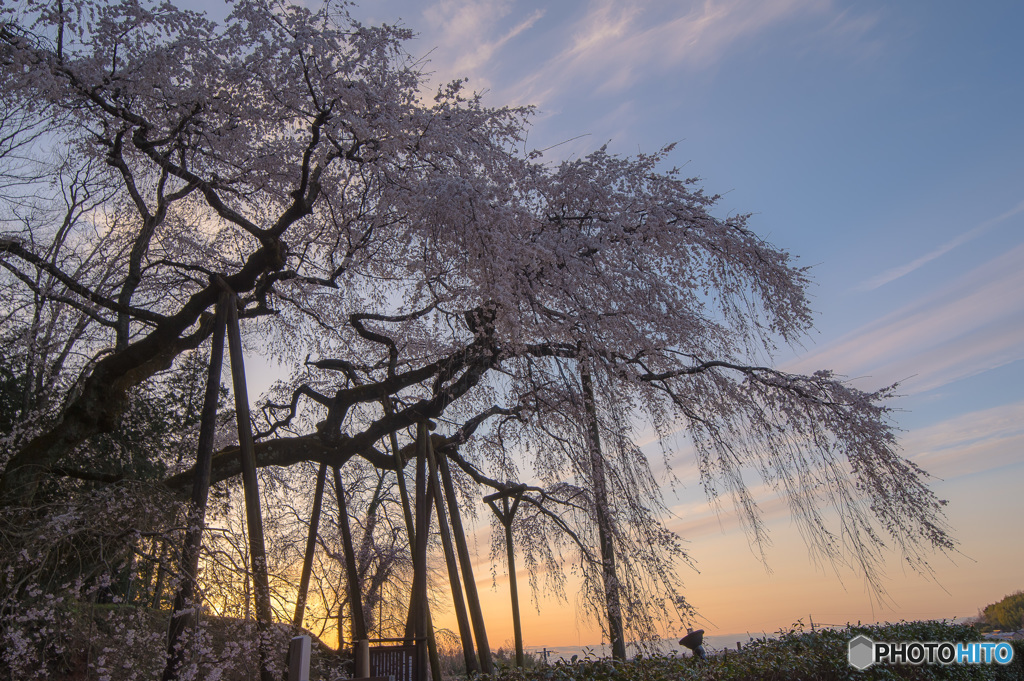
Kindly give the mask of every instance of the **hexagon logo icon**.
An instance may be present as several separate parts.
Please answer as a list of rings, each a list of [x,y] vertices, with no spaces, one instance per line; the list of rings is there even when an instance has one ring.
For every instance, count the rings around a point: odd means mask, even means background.
[[[848,660],[850,665],[859,670],[863,670],[874,664],[873,641],[863,635],[858,635],[849,641],[848,648]]]

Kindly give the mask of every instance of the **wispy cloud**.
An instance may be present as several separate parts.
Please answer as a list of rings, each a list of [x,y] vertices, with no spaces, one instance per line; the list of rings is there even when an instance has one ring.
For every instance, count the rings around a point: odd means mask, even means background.
[[[488,67],[494,58],[508,42],[532,27],[545,16],[545,10],[537,9],[524,18],[514,14],[515,5],[507,0],[441,0],[427,6],[422,13],[427,33],[421,36],[424,45],[430,48],[430,67],[434,72],[434,82],[440,84],[459,78],[470,78],[473,89],[484,89],[491,86]]]
[[[831,0],[709,0],[683,3],[643,0],[627,3],[610,0],[573,1],[524,14],[523,5],[504,0],[437,0],[424,8],[421,45],[430,51],[430,66],[436,82],[446,82],[457,77],[469,77],[473,89],[490,89],[499,103],[551,106],[559,94],[583,88],[591,92],[617,93],[650,78],[660,78],[681,68],[707,69],[739,46],[751,45],[757,36],[792,21],[812,16],[821,18],[822,27],[806,33],[821,43],[825,34],[843,43],[854,40],[874,25],[869,16],[835,9]],[[529,37],[514,54],[508,51],[510,41],[529,32]]]
[[[565,47],[545,60],[531,73],[507,87],[496,90],[516,103],[534,103],[546,108],[564,91],[581,89],[606,94],[622,93],[637,84],[677,76],[682,71],[700,72],[713,69],[722,58],[738,49],[758,45],[765,35],[787,25],[810,17],[823,25],[818,30],[806,30],[797,38],[788,35],[783,41],[798,40],[800,50],[855,46],[877,22],[871,14],[838,10],[830,0],[708,0],[688,3],[647,1],[624,3],[613,0],[591,0],[582,15],[563,32]]]
[[[531,73],[501,92],[518,103],[531,103],[545,106],[568,88],[584,87],[594,92],[619,93],[641,81],[663,77],[680,69],[700,70],[709,68],[738,47],[751,45],[758,36],[792,21],[810,16],[821,16],[827,23],[816,34],[842,35],[844,43],[874,25],[866,17],[835,11],[830,0],[707,0],[701,3],[617,2],[613,0],[592,0],[578,19],[563,32],[565,48],[542,63]]]
[[[828,366],[848,376],[871,376],[876,383],[903,381],[903,393],[919,393],[1024,358],[1024,271],[1019,267],[1024,258],[1024,243],[937,289],[922,298],[787,364],[787,370],[806,372]]]
[[[965,475],[986,472],[1009,465],[1024,463],[1024,402],[1019,401],[988,409],[962,414],[936,424],[911,431],[901,440],[905,455],[934,476],[948,480]]]
[[[907,263],[894,267],[859,284],[855,289],[861,291],[873,290],[907,275],[936,259],[979,236],[1001,222],[1024,211],[1024,200],[1011,209],[995,217],[985,221],[941,245],[933,250]]]

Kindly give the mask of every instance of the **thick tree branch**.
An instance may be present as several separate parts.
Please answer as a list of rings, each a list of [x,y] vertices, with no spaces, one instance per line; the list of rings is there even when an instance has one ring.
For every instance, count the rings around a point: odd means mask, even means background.
[[[129,315],[137,319],[155,324],[158,324],[167,319],[163,315],[143,309],[121,304],[90,289],[49,261],[24,248],[20,242],[7,238],[0,238],[0,253],[9,253],[30,264],[37,269],[51,276],[65,286],[68,290],[97,305],[118,313]],[[15,268],[8,267],[14,272]]]

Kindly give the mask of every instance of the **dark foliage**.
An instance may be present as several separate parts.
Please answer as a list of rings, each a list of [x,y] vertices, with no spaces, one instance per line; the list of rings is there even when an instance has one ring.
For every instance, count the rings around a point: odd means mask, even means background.
[[[850,625],[842,629],[826,629],[810,632],[798,627],[772,638],[763,638],[752,641],[740,651],[724,651],[711,655],[705,662],[689,656],[667,656],[639,657],[627,662],[587,658],[570,662],[560,661],[551,666],[529,670],[503,669],[494,675],[494,681],[790,681],[839,681],[936,680],[1024,681],[1024,641],[1014,641],[1014,659],[1010,665],[874,665],[860,672],[847,663],[847,647],[849,640],[861,633],[876,641],[937,641],[968,642],[982,640],[980,632],[971,626],[946,622],[926,621],[867,626]]]

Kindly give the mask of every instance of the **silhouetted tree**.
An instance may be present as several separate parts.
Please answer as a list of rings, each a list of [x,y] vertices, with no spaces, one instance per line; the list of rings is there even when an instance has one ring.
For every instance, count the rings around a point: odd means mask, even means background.
[[[923,471],[899,456],[883,391],[862,392],[827,371],[798,376],[775,369],[762,359],[811,329],[807,270],[751,230],[746,217],[715,218],[715,199],[666,164],[671,148],[628,158],[600,151],[556,165],[522,150],[531,109],[488,107],[454,82],[424,101],[421,74],[402,49],[406,29],[362,26],[332,2],[316,8],[239,0],[222,26],[170,4],[55,0],[0,14],[1,185],[0,306],[13,353],[26,367],[46,348],[45,367],[4,376],[43,386],[20,429],[5,439],[0,507],[30,507],[87,450],[93,471],[108,471],[100,442],[131,414],[132,395],[165,371],[180,372],[213,330],[212,310],[224,284],[238,294],[248,338],[291,372],[264,406],[254,451],[258,468],[312,462],[341,468],[357,456],[382,471],[393,471],[412,456],[415,424],[436,419],[435,451],[478,487],[469,496],[526,485],[512,535],[547,529],[548,542],[525,550],[527,566],[560,567],[560,551],[571,546],[585,567],[586,593],[614,640],[653,635],[657,618],[677,612],[680,539],[664,527],[658,484],[635,440],[644,421],[662,437],[683,428],[692,442],[702,484],[712,501],[731,496],[758,546],[765,535],[747,479],[755,475],[784,496],[813,548],[829,560],[854,564],[876,587],[881,546],[887,536],[915,569],[927,570],[926,552],[953,546]],[[213,459],[213,483],[240,473],[238,449],[227,442]],[[185,470],[165,480],[173,490],[187,490],[193,474]]]

